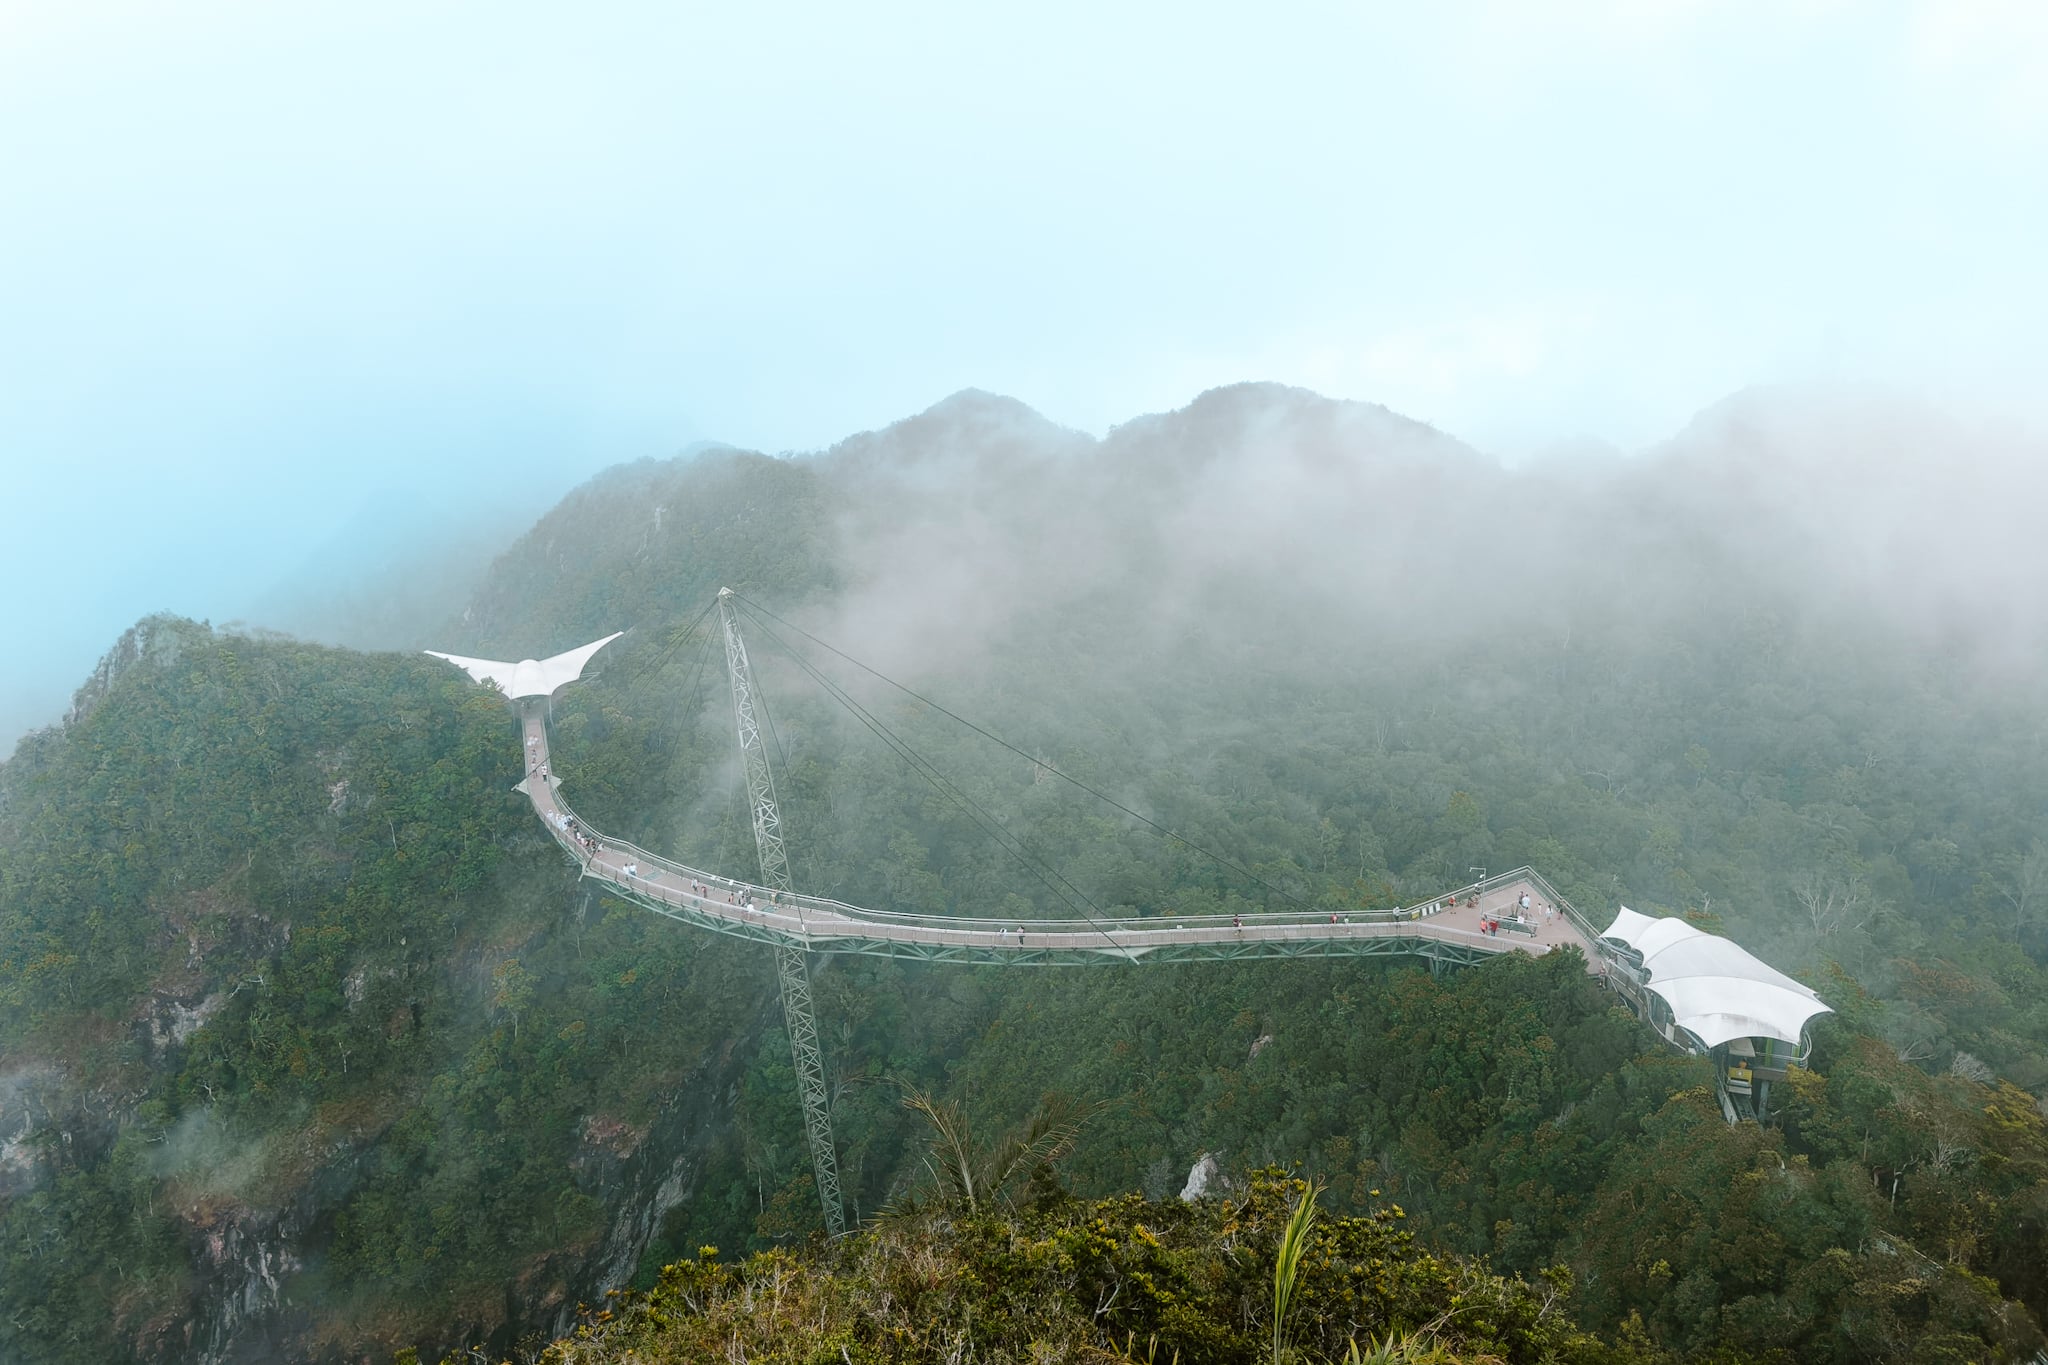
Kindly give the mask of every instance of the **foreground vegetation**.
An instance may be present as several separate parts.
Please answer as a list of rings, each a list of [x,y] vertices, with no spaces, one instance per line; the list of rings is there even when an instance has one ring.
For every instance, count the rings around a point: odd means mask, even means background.
[[[1016,1206],[941,1200],[890,1218],[835,1245],[764,1251],[729,1265],[711,1247],[663,1269],[649,1290],[619,1294],[538,1357],[544,1365],[688,1365],[716,1359],[771,1365],[922,1363],[1180,1362],[1191,1365],[1664,1365],[1682,1356],[1658,1347],[1643,1319],[1632,1313],[1602,1337],[1576,1325],[1573,1272],[1555,1265],[1526,1278],[1502,1277],[1480,1261],[1424,1250],[1399,1206],[1382,1203],[1367,1215],[1314,1218],[1314,1188],[1271,1169],[1252,1174],[1239,1189],[1186,1202],[1130,1195],[1089,1202],[1059,1192],[1042,1168],[1032,1194]],[[1949,1364],[2024,1357],[2039,1337],[1986,1341],[1928,1317],[1939,1269],[1915,1283],[1859,1283],[1844,1251],[1818,1257],[1828,1289],[1806,1303],[1806,1337],[1799,1347],[1722,1345],[1705,1357],[1720,1365],[1893,1361]]]
[[[886,1221],[835,1246],[766,1251],[729,1265],[711,1248],[664,1269],[650,1290],[620,1296],[540,1358],[549,1365],[660,1364],[728,1359],[776,1365],[849,1360],[861,1365],[974,1360],[992,1365],[1124,1361],[1241,1365],[1275,1360],[1275,1259],[1282,1235],[1309,1187],[1266,1170],[1235,1193],[1188,1203],[1128,1196],[1086,1203],[1044,1188],[1018,1208],[931,1207]],[[1654,1351],[1598,1341],[1575,1328],[1569,1310],[1571,1275],[1555,1268],[1529,1282],[1499,1277],[1477,1263],[1420,1249],[1395,1205],[1365,1216],[1315,1219],[1305,1227],[1284,1313],[1278,1359],[1303,1362],[1342,1362],[1356,1345],[1371,1360],[1374,1346],[1402,1342],[1402,1360],[1621,1365],[1658,1359]]]

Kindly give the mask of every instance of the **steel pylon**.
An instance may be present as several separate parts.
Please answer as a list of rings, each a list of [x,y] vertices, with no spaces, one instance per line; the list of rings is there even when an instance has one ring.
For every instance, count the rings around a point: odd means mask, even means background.
[[[793,1057],[816,1185],[828,1234],[837,1237],[846,1231],[828,1096],[810,988],[807,953],[802,947],[783,941],[776,949],[780,994]],[[793,891],[771,771],[755,708],[751,669],[728,588],[720,588],[717,601],[724,637],[736,725],[747,779],[752,824],[764,886],[785,894]]]

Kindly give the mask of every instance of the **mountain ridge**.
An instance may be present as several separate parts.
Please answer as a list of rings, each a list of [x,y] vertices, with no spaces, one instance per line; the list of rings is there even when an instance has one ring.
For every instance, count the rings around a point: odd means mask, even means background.
[[[1228,914],[1287,902],[1334,914],[1439,894],[1480,868],[1536,864],[1581,906],[1696,915],[1813,983],[1837,1009],[1776,1127],[1736,1133],[1688,1095],[1709,1078],[1622,1017],[1573,964],[1490,967],[1448,980],[1370,962],[1030,976],[843,959],[814,972],[848,1193],[862,1217],[914,1180],[921,1148],[887,1078],[959,1099],[999,1131],[1055,1087],[1110,1102],[1064,1168],[1079,1196],[1169,1195],[1202,1150],[1237,1168],[1296,1162],[1347,1210],[1387,1192],[1432,1245],[1526,1276],[1571,1266],[1588,1330],[1618,1333],[1634,1314],[1662,1357],[1901,1361],[1893,1337],[1960,1361],[2025,1348],[2048,1305],[2038,1279],[2048,1044],[2036,1014],[2048,937],[2027,873],[2047,806],[2036,677],[1990,688],[1974,654],[1910,648],[1911,604],[1838,590],[1862,561],[1781,531],[1802,508],[1737,518],[1671,463],[1631,462],[1592,488],[1506,468],[1372,408],[1251,385],[1096,440],[1032,419],[1008,400],[957,394],[925,425],[797,458],[724,450],[613,467],[572,491],[499,556],[441,648],[518,658],[632,627],[552,709],[555,772],[594,828],[745,874],[751,856],[716,633],[690,629],[724,584],[1253,875],[1148,834],[868,676],[810,654],[973,802],[928,785],[790,659],[781,622],[749,616],[749,646],[775,725],[778,792],[805,882],[865,904],[989,918]],[[270,633],[150,617],[112,649],[67,723],[36,736],[0,776],[0,1359],[192,1361],[528,1343],[573,1325],[573,1305],[705,1246],[787,1247],[818,1221],[763,955],[607,901],[562,862],[515,793],[520,745],[502,700],[422,656],[323,649]],[[1715,1210],[1696,1228],[1663,1217],[1672,1207]]]

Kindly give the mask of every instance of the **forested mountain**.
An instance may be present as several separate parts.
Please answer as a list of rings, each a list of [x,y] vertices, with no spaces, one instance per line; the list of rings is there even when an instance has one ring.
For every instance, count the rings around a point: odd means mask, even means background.
[[[1244,385],[1091,438],[976,392],[809,457],[724,452],[618,467],[574,492],[506,551],[436,648],[515,659],[630,630],[552,711],[564,792],[598,828],[744,875],[752,866],[718,658],[696,622],[720,583],[775,613],[750,642],[770,707],[798,884],[869,905],[1023,918],[1091,910],[1173,915],[1291,900],[1335,911],[1435,894],[1477,867],[1537,866],[1597,919],[1618,906],[1693,916],[1812,982],[1835,1008],[1773,1125],[1729,1129],[1707,1097],[1704,1065],[1664,1051],[1567,957],[1501,961],[1445,978],[1370,961],[1029,972],[827,960],[815,980],[848,1196],[869,1216],[915,1181],[923,1138],[894,1081],[948,1096],[999,1129],[1057,1089],[1103,1106],[1060,1169],[1076,1197],[1171,1196],[1205,1151],[1236,1172],[1277,1163],[1324,1182],[1334,1212],[1365,1214],[1397,1199],[1421,1244],[1519,1276],[1567,1266],[1580,1326],[1656,1358],[1821,1361],[2023,1359],[2048,1319],[2048,996],[2048,775],[2035,538],[2040,450],[1862,399],[1743,394],[1634,460],[1512,469],[1385,409]],[[572,1323],[575,1303],[712,1243],[734,1254],[804,1239],[819,1222],[766,953],[662,921],[581,888],[524,805],[511,713],[446,665],[151,618],[117,645],[63,727],[26,740],[0,786],[0,1361],[230,1360],[535,1343]],[[1074,889],[1057,893],[836,704],[805,663],[845,689]],[[1169,842],[810,643],[807,632],[1215,853]]]

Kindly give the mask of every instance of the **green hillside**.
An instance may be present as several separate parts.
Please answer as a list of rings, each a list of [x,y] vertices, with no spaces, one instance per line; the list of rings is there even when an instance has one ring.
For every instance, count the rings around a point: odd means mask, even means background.
[[[1170,915],[1296,903],[1334,912],[1435,894],[1477,867],[1536,866],[1597,918],[1621,903],[1714,926],[1817,987],[1835,1009],[1771,1125],[1729,1128],[1705,1098],[1706,1072],[1633,1023],[1568,954],[1447,975],[1370,961],[1035,972],[822,961],[815,984],[848,1199],[868,1219],[915,1183],[925,1138],[898,1085],[923,1086],[999,1132],[1055,1089],[1103,1106],[1060,1169],[1073,1199],[1113,1201],[1132,1227],[1179,1219],[1191,1263],[1216,1255],[1217,1209],[1169,1204],[1204,1152],[1236,1175],[1275,1165],[1322,1182],[1333,1219],[1400,1204],[1418,1247],[1536,1285],[1566,1268],[1572,1330],[1689,1360],[2021,1360],[2048,1319],[2048,1014],[2042,1009],[2048,786],[2038,692],[1847,575],[1824,579],[1810,542],[1718,515],[1707,477],[1676,459],[1581,485],[1506,471],[1383,411],[1252,388],[1089,442],[976,395],[805,460],[721,453],[617,469],[579,490],[509,549],[441,648],[516,659],[631,629],[553,709],[557,769],[577,810],[603,830],[744,875],[752,864],[718,656],[696,620],[721,582],[1187,837],[1177,845],[766,621],[1016,837],[1022,862],[836,705],[771,635],[755,636],[798,884],[864,904],[1026,919],[1091,911]],[[582,887],[524,804],[511,711],[437,660],[339,651],[152,617],[116,647],[67,726],[29,740],[0,775],[0,1361],[346,1358],[482,1344],[507,1357],[571,1330],[576,1305],[712,1246],[854,1292],[898,1230],[816,1262],[797,1252],[819,1223],[767,953],[657,919]],[[1099,1349],[1140,1328],[1202,1360],[1200,1324],[1112,1318],[1072,1338]],[[962,1232],[962,1265],[1005,1238],[1059,1239],[1079,1212],[1049,1205],[1044,1225]],[[1413,1303],[1369,1329],[1424,1326]]]

